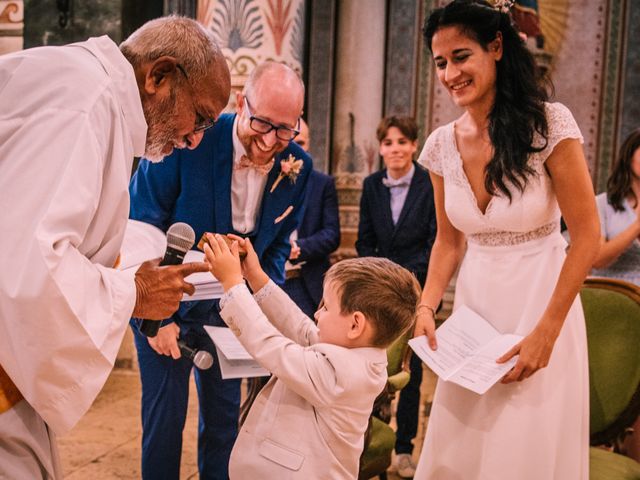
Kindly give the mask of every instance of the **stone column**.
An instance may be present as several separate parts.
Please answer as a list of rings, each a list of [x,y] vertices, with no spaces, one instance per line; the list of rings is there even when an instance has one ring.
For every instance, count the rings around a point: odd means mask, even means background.
[[[418,56],[421,44],[420,15],[421,7],[420,2],[413,0],[390,0],[388,11],[388,27],[386,53],[386,64],[384,110],[384,116],[394,115],[415,116],[416,112],[416,93]]]
[[[195,19],[197,8],[197,0],[164,0],[164,9],[165,13],[170,14],[176,14],[190,17]]]
[[[121,9],[121,17],[122,39],[125,39],[138,28],[149,20],[160,17],[167,13],[165,9],[163,0],[146,0],[142,2],[139,0],[121,0],[122,4]]]
[[[107,35],[118,44],[122,39],[121,17],[122,7],[122,0],[96,0],[89,2],[77,0],[69,0],[58,2],[47,0],[24,0],[24,20],[25,24],[24,37],[24,47],[28,48],[46,45],[61,45],[85,40],[93,36]]]
[[[310,149],[313,158],[314,168],[325,173],[330,171],[331,136],[333,112],[335,56],[336,52],[337,4],[339,0],[324,0],[320,2],[311,2],[310,19],[307,38],[308,44],[308,67],[306,71],[306,118],[311,132]]]
[[[359,215],[359,202],[363,179],[379,166],[377,141],[375,137],[375,131],[383,112],[384,72],[386,18],[386,2],[382,0],[345,0],[339,2],[337,52],[332,145],[332,170],[335,175],[339,198],[342,240],[338,255],[339,259],[355,255],[355,245]]]

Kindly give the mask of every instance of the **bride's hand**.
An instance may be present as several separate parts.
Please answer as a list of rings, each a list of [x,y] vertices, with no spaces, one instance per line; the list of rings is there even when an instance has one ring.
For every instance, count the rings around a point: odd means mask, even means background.
[[[528,378],[540,369],[544,368],[548,365],[557,335],[546,331],[540,327],[536,327],[533,331],[501,357],[497,359],[497,363],[504,363],[516,355],[520,355],[515,365],[502,379],[502,383],[507,384],[517,381],[521,381]]]
[[[418,307],[416,314],[416,322],[414,330],[414,337],[426,335],[428,340],[429,345],[432,350],[437,350],[437,343],[435,335],[435,325],[434,310],[426,305],[420,304]]]

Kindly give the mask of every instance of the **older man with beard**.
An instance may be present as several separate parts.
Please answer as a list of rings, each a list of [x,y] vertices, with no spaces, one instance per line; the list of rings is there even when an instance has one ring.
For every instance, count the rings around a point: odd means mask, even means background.
[[[292,141],[298,132],[304,97],[304,86],[298,75],[286,65],[266,61],[253,70],[242,92],[236,92],[236,114],[223,114],[214,128],[206,132],[200,145],[194,150],[176,151],[160,164],[152,164],[143,160],[131,183],[130,190],[132,201],[131,218],[151,223],[164,230],[177,220],[193,226],[197,239],[205,232],[232,233],[251,238],[264,270],[277,283],[284,283],[284,265],[290,251],[289,236],[299,223],[307,180],[312,169],[311,159]],[[142,473],[145,479],[179,479],[182,433],[187,411],[189,378],[193,365],[189,359],[181,358],[177,343],[178,336],[194,347],[216,352],[202,325],[226,326],[218,314],[218,301],[184,302],[175,314],[165,321],[155,338],[145,338],[133,323],[143,388],[142,401],[143,438]],[[240,380],[222,380],[218,368],[195,370],[200,406],[199,449],[198,456],[200,479],[227,479],[229,456],[237,435],[240,388]]]
[[[68,431],[88,409],[112,368],[128,320],[132,315],[154,320],[165,318],[177,309],[183,293],[193,293],[193,286],[183,280],[190,273],[207,270],[205,263],[159,268],[156,261],[144,263],[134,274],[112,269],[118,256],[129,211],[128,181],[134,155],[159,160],[177,147],[195,148],[227,102],[230,86],[229,74],[223,56],[208,32],[191,19],[169,17],[146,23],[119,47],[106,36],[66,46],[37,48],[0,57],[0,208],[2,215],[0,246],[0,478],[62,478],[54,436]]]

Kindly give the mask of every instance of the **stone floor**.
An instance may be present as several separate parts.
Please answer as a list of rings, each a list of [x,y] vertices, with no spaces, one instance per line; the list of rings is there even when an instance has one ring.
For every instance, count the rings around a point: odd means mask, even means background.
[[[140,453],[141,429],[139,412],[141,391],[138,372],[131,369],[115,369],[95,402],[89,411],[72,431],[59,439],[61,456],[66,480],[106,480],[110,479],[125,480],[140,478]],[[181,469],[181,479],[198,479],[196,442],[197,420],[197,398],[194,385],[192,380],[188,415],[183,442],[183,451]],[[416,461],[419,454],[427,418],[424,414],[425,404],[431,400],[435,378],[426,369],[422,386],[421,419],[414,456]],[[389,480],[400,479],[390,469]]]

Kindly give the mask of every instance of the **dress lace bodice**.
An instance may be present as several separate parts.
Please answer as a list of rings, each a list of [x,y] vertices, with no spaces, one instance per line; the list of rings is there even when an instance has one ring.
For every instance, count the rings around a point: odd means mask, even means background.
[[[583,138],[573,116],[565,106],[559,103],[545,103],[548,126],[547,146],[542,151],[530,155],[529,161],[535,172],[529,179],[523,193],[511,188],[512,200],[499,194],[492,197],[484,213],[478,208],[477,201],[464,171],[462,159],[457,148],[455,136],[455,121],[440,127],[429,136],[418,161],[434,173],[443,177],[445,192],[445,210],[454,227],[466,234],[468,241],[485,245],[514,245],[546,236],[559,229],[560,212],[551,180],[544,167],[544,163],[559,142],[567,138],[574,138],[582,142]],[[534,145],[538,147],[544,146],[544,139],[536,133],[534,137]]]

